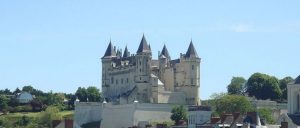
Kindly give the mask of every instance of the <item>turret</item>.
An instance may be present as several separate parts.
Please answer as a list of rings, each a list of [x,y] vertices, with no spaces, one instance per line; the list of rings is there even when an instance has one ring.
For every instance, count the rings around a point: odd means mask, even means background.
[[[137,74],[136,81],[139,82],[149,82],[149,80],[151,72],[151,62],[152,58],[151,53],[152,55],[149,45],[147,43],[145,36],[143,34],[143,36],[138,49],[137,51],[136,58],[136,63],[137,67],[136,74]]]
[[[150,98],[151,94],[150,95],[151,89],[150,83],[151,71],[151,66],[152,56],[151,49],[148,44],[144,35],[143,36],[138,49],[135,57],[136,61],[136,71],[135,80],[137,88],[137,100],[141,102],[150,102]]]
[[[171,59],[168,51],[166,47],[166,45],[164,45],[164,46],[161,53],[160,52],[159,59],[159,78],[164,84],[165,82],[164,74],[165,72],[165,68],[170,66],[169,63],[169,62]]]
[[[127,58],[130,57],[130,53],[127,48],[127,46],[126,46],[123,54],[123,58]]]
[[[102,88],[103,92],[106,92],[107,87],[109,87],[109,82],[110,78],[108,78],[108,71],[112,69],[115,64],[113,61],[114,58],[116,58],[116,52],[111,42],[112,41],[110,41],[105,53],[103,57],[101,58],[102,62]],[[102,94],[104,95],[105,98],[106,96],[106,94]]]
[[[186,92],[187,96],[187,103],[190,104],[200,104],[199,96],[200,78],[200,62],[201,60],[198,55],[192,41],[191,41],[187,51],[185,55],[184,56],[184,60],[185,64],[184,69],[186,72],[185,80],[184,85],[186,85],[188,88],[188,92]]]

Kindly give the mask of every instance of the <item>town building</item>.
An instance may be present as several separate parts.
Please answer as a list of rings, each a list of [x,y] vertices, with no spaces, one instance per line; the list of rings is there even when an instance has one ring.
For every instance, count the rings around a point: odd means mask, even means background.
[[[300,74],[295,80],[287,85],[288,105],[288,113],[286,114],[282,114],[282,115],[277,122],[279,124],[281,124],[285,126],[285,127],[294,128],[300,128]]]
[[[106,101],[121,104],[125,104],[132,103],[136,100],[142,103],[169,103],[193,105],[200,105],[199,93],[200,81],[200,59],[192,42],[192,40],[185,54],[180,54],[180,58],[172,60],[166,46],[164,44],[162,51],[159,52],[158,59],[153,59],[150,44],[148,44],[144,35],[143,36],[136,53],[137,54],[130,54],[126,45],[123,55],[121,49],[117,49],[110,41],[104,56],[102,58],[102,93]]]
[[[210,121],[212,112],[211,107],[207,106],[189,106],[188,109],[188,128],[197,128],[197,127],[207,123]]]

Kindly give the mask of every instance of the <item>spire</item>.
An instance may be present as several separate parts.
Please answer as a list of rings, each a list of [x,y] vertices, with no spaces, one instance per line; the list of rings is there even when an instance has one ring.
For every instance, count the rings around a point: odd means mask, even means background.
[[[151,51],[148,44],[147,43],[147,42],[145,38],[144,33],[138,49],[137,53],[146,53],[144,52],[149,53],[151,53]]]
[[[294,84],[300,84],[300,74],[295,80]]]
[[[122,57],[122,53],[121,49],[118,49],[116,55],[118,59]]]
[[[166,47],[166,46],[165,44],[163,48],[160,56],[162,56],[162,55],[169,59],[170,59],[170,56],[168,51]]]
[[[105,53],[105,56],[104,54],[103,58],[108,57],[115,57],[116,55],[116,53],[112,45],[111,41],[110,41]]]
[[[194,57],[199,58],[197,53],[194,47],[192,40],[191,40],[188,50],[185,55],[186,58]]]
[[[130,57],[130,53],[129,53],[126,45],[123,55],[123,59],[124,58]]]

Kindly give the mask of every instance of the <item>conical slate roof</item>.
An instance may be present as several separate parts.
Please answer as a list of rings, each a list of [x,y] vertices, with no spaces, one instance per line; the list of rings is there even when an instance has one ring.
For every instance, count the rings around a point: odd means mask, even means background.
[[[186,58],[194,57],[199,58],[197,53],[195,49],[192,41],[191,40],[188,50],[185,55]]]
[[[170,56],[168,51],[166,47],[166,46],[165,44],[163,48],[160,56],[162,56],[162,55],[169,59],[170,59]]]
[[[119,49],[118,48],[116,55],[118,58],[121,58],[122,56],[121,50]]]
[[[300,74],[295,80],[294,84],[300,84]]]
[[[150,53],[151,51],[148,44],[147,43],[147,42],[144,35],[143,36],[138,49],[137,52],[138,53]]]
[[[129,53],[126,45],[123,55],[123,59],[124,58],[130,57],[130,53]]]
[[[108,57],[115,57],[116,55],[116,53],[112,45],[111,40],[110,42],[103,57],[103,58]]]

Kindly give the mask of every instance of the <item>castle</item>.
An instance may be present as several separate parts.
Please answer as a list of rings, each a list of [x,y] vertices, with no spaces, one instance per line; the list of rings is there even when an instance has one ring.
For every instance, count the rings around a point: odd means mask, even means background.
[[[102,93],[105,100],[111,102],[119,104],[128,104],[137,101],[143,103],[168,103],[193,105],[200,104],[199,94],[200,80],[200,59],[191,40],[186,54],[181,54],[179,59],[172,60],[165,45],[162,50],[158,55],[158,60],[152,59],[152,53],[150,45],[147,42],[144,35],[143,36],[136,53],[131,55],[126,46],[122,56],[122,50],[117,49],[110,42],[104,55],[101,59],[102,61]]]

